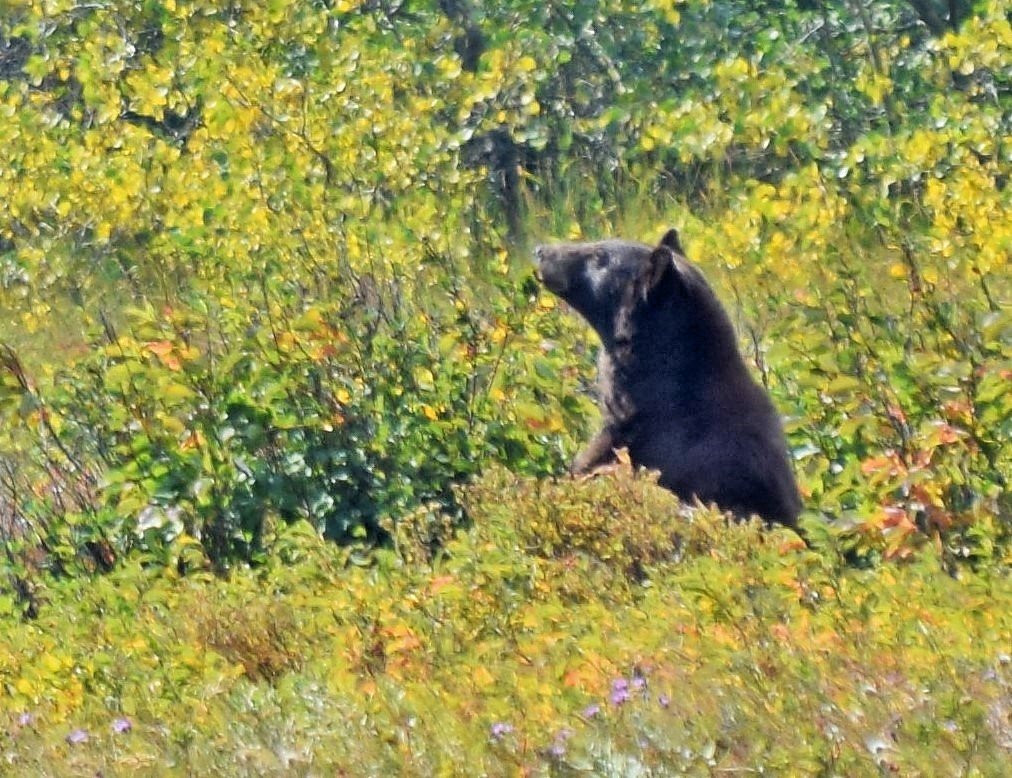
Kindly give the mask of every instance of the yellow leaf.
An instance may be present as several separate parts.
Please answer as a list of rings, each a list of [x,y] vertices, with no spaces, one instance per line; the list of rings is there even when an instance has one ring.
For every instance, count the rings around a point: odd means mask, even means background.
[[[192,390],[182,384],[174,382],[170,382],[162,386],[159,390],[162,398],[168,400],[179,400],[191,397],[193,394]]]
[[[530,72],[536,69],[537,63],[533,57],[528,55],[520,58],[517,62],[517,68],[522,72]]]
[[[47,654],[41,659],[41,664],[44,669],[52,673],[56,673],[62,668],[62,664],[60,660],[51,654]]]
[[[423,367],[419,367],[414,370],[413,374],[415,382],[421,391],[430,391],[434,389],[434,385],[435,377],[430,369]]]
[[[480,665],[475,668],[471,674],[472,681],[480,688],[483,689],[487,688],[495,683],[495,679],[485,666]]]

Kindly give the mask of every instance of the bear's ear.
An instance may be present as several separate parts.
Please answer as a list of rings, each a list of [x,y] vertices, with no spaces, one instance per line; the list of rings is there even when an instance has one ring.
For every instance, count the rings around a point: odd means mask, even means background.
[[[681,245],[679,235],[676,229],[672,228],[665,233],[660,242],[660,246],[665,246],[672,250],[676,254],[685,256],[685,253]]]
[[[641,292],[643,300],[648,302],[652,299],[676,276],[675,257],[670,248],[663,244],[654,249],[649,258],[641,279]]]

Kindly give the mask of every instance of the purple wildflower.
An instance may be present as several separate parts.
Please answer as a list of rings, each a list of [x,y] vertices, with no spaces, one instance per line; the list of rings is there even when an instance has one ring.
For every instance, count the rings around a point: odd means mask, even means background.
[[[24,727],[31,726],[35,721],[35,716],[30,712],[22,712],[18,717],[17,722],[20,727]]]
[[[589,719],[593,718],[599,714],[601,709],[599,703],[592,703],[586,706],[582,712],[582,716]]]
[[[634,690],[641,691],[645,689],[646,685],[646,679],[641,676],[635,676],[632,680],[632,687]]]
[[[82,728],[77,728],[70,732],[65,738],[67,743],[71,745],[77,745],[86,742],[89,738],[87,731]]]
[[[513,726],[506,722],[495,722],[490,729],[491,737],[495,740],[499,740],[513,731]]]
[[[117,717],[112,723],[112,728],[115,733],[119,734],[126,733],[132,730],[132,722],[127,717]]]
[[[658,698],[658,702],[661,707],[665,709],[669,707],[671,701],[669,696],[665,694],[661,694]]]
[[[623,678],[613,680],[612,689],[610,696],[610,700],[613,705],[620,705],[628,701],[630,696],[629,689],[629,684],[627,680]]]
[[[556,733],[553,744],[548,749],[548,754],[556,759],[560,759],[566,755],[566,743],[573,734],[572,730],[564,727]]]

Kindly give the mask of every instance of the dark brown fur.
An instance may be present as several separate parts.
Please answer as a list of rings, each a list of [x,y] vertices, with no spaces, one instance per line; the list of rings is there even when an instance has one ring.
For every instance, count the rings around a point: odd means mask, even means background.
[[[660,471],[660,483],[684,500],[700,499],[744,517],[755,513],[767,520],[795,526],[801,505],[778,415],[763,389],[752,379],[740,353],[731,321],[700,271],[685,258],[676,231],[670,230],[656,247],[625,241],[547,245],[536,249],[539,277],[546,287],[576,309],[594,328],[602,342],[598,363],[603,428],[572,464],[573,473],[585,473],[615,460],[615,449],[627,448],[633,464]]]

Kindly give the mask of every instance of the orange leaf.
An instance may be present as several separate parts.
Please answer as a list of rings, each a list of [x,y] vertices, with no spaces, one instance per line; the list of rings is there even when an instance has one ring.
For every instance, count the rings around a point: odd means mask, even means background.
[[[907,530],[916,530],[916,526],[911,522],[905,509],[899,506],[892,505],[883,507],[881,524],[883,528],[895,528]]]
[[[151,341],[146,343],[145,345],[148,350],[162,358],[173,350],[172,342],[165,340],[161,341]]]
[[[888,468],[889,475],[896,475],[905,471],[895,452],[890,451],[883,455],[864,460],[861,465],[861,471],[863,475],[871,475]]]
[[[781,556],[792,552],[806,549],[807,547],[806,543],[801,538],[795,538],[786,541],[779,546],[778,552]]]
[[[205,442],[203,437],[200,431],[194,431],[186,438],[180,446],[181,450],[188,450],[201,447]]]
[[[945,444],[956,442],[962,437],[963,433],[953,426],[946,423],[941,423],[938,425],[937,436],[940,443]]]
[[[428,586],[429,594],[432,595],[436,594],[448,586],[455,582],[454,576],[444,575],[435,578],[431,580]]]

